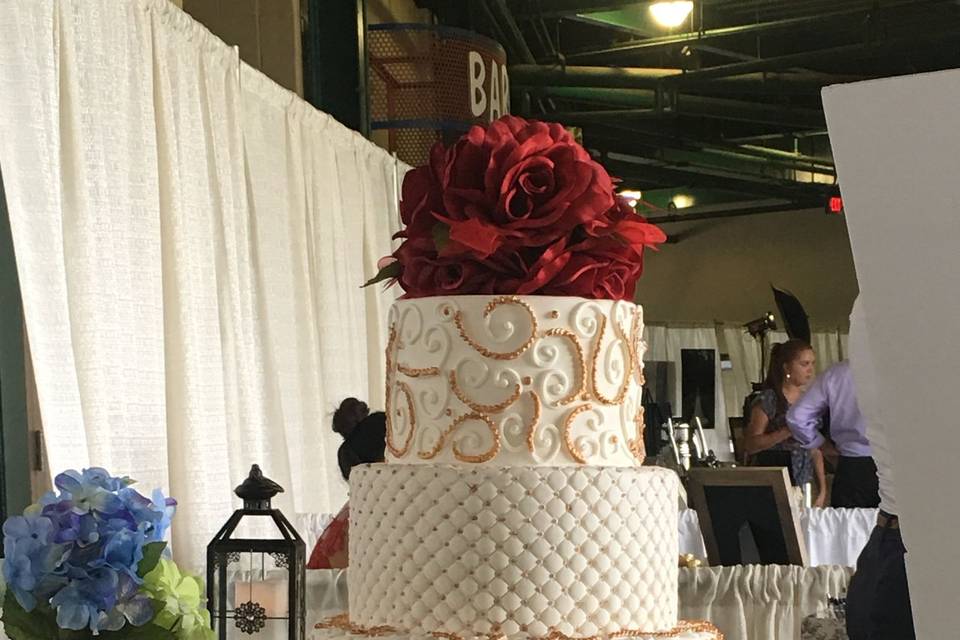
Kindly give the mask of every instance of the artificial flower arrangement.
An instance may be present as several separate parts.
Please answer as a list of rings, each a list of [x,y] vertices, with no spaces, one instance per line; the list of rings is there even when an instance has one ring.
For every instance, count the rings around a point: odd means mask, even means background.
[[[95,636],[109,640],[213,640],[209,613],[203,606],[201,580],[182,573],[168,555],[164,539],[177,503],[157,489],[149,499],[133,489],[131,479],[112,477],[105,469],[93,468],[80,471],[69,470],[54,478],[59,493],[48,493],[19,516],[9,517],[3,526],[4,552],[3,574],[6,585],[2,619],[7,636],[13,640],[80,640]]]
[[[644,247],[652,248],[666,239],[662,231],[642,218],[627,201],[615,193],[615,182],[562,125],[506,116],[485,127],[474,126],[452,146],[434,145],[428,163],[405,174],[400,211],[405,228],[395,236],[403,241],[395,252],[379,262],[380,273],[367,284],[383,281],[400,284],[407,298],[465,294],[498,294],[576,296],[588,298],[632,300],[642,271]]]

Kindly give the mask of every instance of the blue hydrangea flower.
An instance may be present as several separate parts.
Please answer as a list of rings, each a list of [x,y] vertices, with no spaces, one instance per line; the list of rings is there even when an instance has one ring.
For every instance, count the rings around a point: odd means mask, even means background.
[[[155,614],[150,596],[140,590],[140,585],[126,574],[119,574],[118,593],[116,606],[104,615],[101,619],[100,629],[115,631],[120,629],[127,623],[136,626],[143,626],[152,620]]]
[[[90,572],[88,579],[71,581],[51,598],[51,606],[55,608],[57,625],[62,629],[80,630],[89,628],[94,634],[98,634],[107,617],[104,612],[112,610],[118,601],[119,573],[108,568],[99,568]]]
[[[80,473],[74,470],[70,470],[56,476],[55,485],[64,493],[69,495],[61,495],[61,499],[67,498],[73,501],[72,507],[75,513],[82,514],[94,511],[106,514],[115,513],[124,507],[120,497],[96,483],[101,481],[100,476],[94,475],[89,481]]]
[[[167,498],[160,489],[153,490],[152,499],[148,499],[132,488],[125,488],[118,493],[126,508],[137,526],[147,522],[151,525],[147,528],[148,542],[163,541],[175,511],[176,501],[171,498]]]
[[[162,540],[169,529],[176,502],[156,490],[149,499],[131,488],[131,479],[111,476],[105,469],[95,467],[81,471],[69,470],[57,476],[55,482],[58,492],[46,494],[20,516],[9,519],[3,529],[6,560],[3,566],[4,580],[25,610],[32,611],[42,604],[48,604],[55,610],[58,627],[78,631],[88,629],[96,635],[101,631],[122,629],[125,625],[142,626],[155,618],[154,605],[137,572],[147,544]]]
[[[62,545],[52,543],[54,524],[46,517],[34,515],[10,517],[3,525],[5,560],[3,566],[3,574],[7,585],[13,592],[21,606],[27,611],[33,610],[37,604],[37,596],[46,594],[60,582],[61,567],[68,550]]]
[[[81,476],[83,483],[100,487],[108,491],[117,492],[133,483],[133,481],[127,477],[113,477],[105,469],[98,467],[92,467],[82,471]]]
[[[103,536],[104,541],[99,558],[89,564],[93,567],[108,567],[117,572],[126,574],[139,583],[141,580],[137,575],[138,566],[144,555],[143,548],[147,541],[142,526],[140,529],[132,530],[121,526],[115,529],[107,531]],[[116,524],[125,525],[125,521],[110,521]]]

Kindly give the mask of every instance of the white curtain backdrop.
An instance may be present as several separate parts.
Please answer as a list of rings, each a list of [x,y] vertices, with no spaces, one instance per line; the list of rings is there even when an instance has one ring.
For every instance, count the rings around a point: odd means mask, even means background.
[[[682,349],[718,349],[716,332],[713,327],[702,327],[698,328],[651,325],[645,327],[643,337],[647,344],[647,351],[644,357],[644,361],[668,361],[676,363],[672,370],[673,379],[670,385],[673,397],[671,401],[674,415],[680,415],[682,408],[682,380],[681,353]],[[716,428],[704,430],[708,448],[712,449],[721,460],[733,459],[729,444],[729,430],[727,420],[727,409],[722,385],[719,352],[715,360],[715,411]]]
[[[336,512],[347,495],[335,463],[336,438],[328,426],[333,408],[347,394],[370,399],[374,409],[382,408],[384,322],[392,294],[358,288],[374,271],[377,258],[391,251],[399,166],[387,154],[239,62],[237,54],[166,0],[0,0],[0,152],[50,471],[95,464],[137,478],[145,491],[162,486],[180,501],[173,533],[177,558],[195,567],[202,559],[206,543],[236,504],[231,492],[255,462],[287,489],[279,506],[291,512]]]
[[[724,392],[729,416],[741,416],[743,400],[752,390],[751,383],[759,381],[761,362],[761,350],[759,342],[746,333],[740,325],[725,325],[720,329],[732,363],[732,369],[723,372]],[[844,359],[847,334],[839,331],[816,331],[811,333],[811,344],[816,354],[817,362],[816,366],[817,374],[821,373],[834,364]],[[773,344],[786,341],[788,337],[786,333],[778,331],[768,333],[765,344],[767,352],[764,361],[768,366],[769,362],[769,350]]]

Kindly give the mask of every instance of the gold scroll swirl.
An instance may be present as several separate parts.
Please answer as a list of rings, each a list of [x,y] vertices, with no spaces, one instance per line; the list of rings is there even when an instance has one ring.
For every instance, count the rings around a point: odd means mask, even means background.
[[[393,432],[388,423],[387,431],[387,446],[392,455],[398,458],[402,457],[408,452],[416,427],[416,417],[412,392],[408,384],[404,382],[398,382],[397,386],[406,398],[409,424],[406,437],[402,448],[398,449],[393,439]],[[388,418],[392,423],[390,412],[392,403],[390,401],[390,394],[388,391],[387,408],[387,414]]]
[[[533,414],[529,426],[527,434],[527,442],[528,450],[532,455],[535,451],[535,436],[536,428],[539,423],[541,415],[541,402],[538,394],[534,391],[529,392],[533,402]]]
[[[636,427],[636,439],[629,439],[626,446],[637,460],[642,463],[645,458],[645,447],[643,439],[645,428],[644,420],[645,410],[643,406],[640,406],[634,419]]]
[[[597,339],[594,349],[590,372],[591,390],[597,401],[606,405],[618,405],[622,403],[628,391],[633,363],[633,353],[628,344],[624,369],[624,379],[615,396],[611,398],[602,393],[597,382],[597,373],[606,325],[606,316],[600,315],[599,320],[599,325],[597,333]],[[621,340],[626,341],[625,337],[620,335]],[[619,332],[619,325],[614,323]]]
[[[409,367],[399,362],[397,366],[397,371],[405,376],[413,378],[428,377],[432,377],[440,375],[440,369],[436,367],[415,368]]]
[[[452,448],[455,458],[461,462],[478,463],[485,462],[495,457],[499,452],[501,447],[500,436],[495,424],[488,416],[478,413],[470,413],[459,417],[442,433],[437,442],[431,450],[418,452],[418,456],[422,459],[427,460],[433,459],[443,449],[446,439],[464,423],[471,420],[476,420],[484,423],[490,431],[493,443],[489,451],[476,455],[470,455],[462,453],[455,442]]]
[[[584,352],[579,340],[573,332],[562,328],[552,328],[544,333],[544,336],[567,338],[571,343],[576,354],[576,361],[579,367],[579,385],[571,389],[571,392],[565,397],[558,401],[559,406],[564,406],[573,402],[584,393],[587,382],[587,367]]]
[[[573,408],[564,420],[563,429],[563,440],[571,457],[580,464],[586,464],[586,459],[582,452],[574,442],[571,433],[572,424],[575,418],[581,413],[592,410],[592,405],[588,403]]]
[[[386,353],[385,408],[386,426],[386,444],[387,448],[394,456],[399,457],[406,453],[406,446],[402,451],[397,449],[393,441],[393,401],[392,384],[394,376],[394,365],[393,356],[398,338],[398,333],[396,329],[396,324],[392,323],[389,329]],[[412,437],[412,428],[409,435]]]
[[[508,398],[498,404],[492,405],[486,405],[478,403],[467,396],[465,392],[461,389],[458,383],[455,370],[449,371],[449,381],[450,387],[458,399],[466,405],[474,412],[480,414],[493,414],[500,413],[514,404],[520,398],[521,392],[520,384],[515,385],[514,390]]]
[[[462,339],[480,354],[486,357],[498,360],[512,360],[517,358],[528,350],[533,344],[536,338],[538,326],[536,317],[532,309],[517,296],[501,296],[491,301],[484,310],[483,317],[488,317],[498,306],[510,304],[521,306],[528,314],[531,325],[531,332],[529,338],[518,348],[510,352],[497,352],[486,348],[471,337],[467,332],[464,325],[462,312],[458,309],[455,313],[454,321]]]

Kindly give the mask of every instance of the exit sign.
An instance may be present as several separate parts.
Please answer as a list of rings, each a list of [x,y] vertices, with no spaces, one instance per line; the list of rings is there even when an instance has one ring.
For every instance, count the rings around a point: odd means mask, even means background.
[[[828,199],[826,210],[828,214],[839,215],[843,213],[844,207],[843,201],[842,197],[838,196],[833,196]]]

